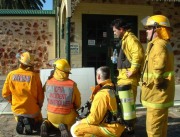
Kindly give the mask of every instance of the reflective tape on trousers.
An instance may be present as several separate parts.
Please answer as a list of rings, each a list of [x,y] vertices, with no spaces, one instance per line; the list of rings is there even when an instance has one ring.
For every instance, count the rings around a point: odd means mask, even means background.
[[[121,103],[125,103],[134,102],[134,98],[121,98]]]
[[[136,114],[136,112],[134,111],[130,112],[124,112],[123,114],[126,118],[128,116],[132,116]]]

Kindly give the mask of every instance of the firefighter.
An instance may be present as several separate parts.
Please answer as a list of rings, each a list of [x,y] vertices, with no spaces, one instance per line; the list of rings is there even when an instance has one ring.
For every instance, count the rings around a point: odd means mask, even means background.
[[[45,120],[41,126],[41,137],[48,137],[49,135],[49,129],[52,127],[59,129],[61,133],[61,137],[69,137],[69,130],[73,123],[74,123],[77,116],[76,109],[80,108],[81,102],[81,98],[79,90],[77,87],[77,85],[73,80],[69,79],[69,76],[71,68],[67,60],[65,59],[59,59],[54,62],[54,72],[50,75],[52,75],[47,81],[45,85],[45,90],[48,103],[47,106],[47,120]]]
[[[144,59],[144,51],[142,45],[137,38],[131,31],[131,24],[121,19],[117,19],[113,21],[111,25],[113,29],[114,35],[116,35],[120,40],[120,44],[119,42],[120,48],[117,64],[117,67],[119,74],[117,78],[117,85],[124,85],[131,84],[132,86],[133,91],[134,95],[134,101],[136,101],[137,90],[137,86],[139,81],[140,75],[140,69]]]
[[[105,66],[101,66],[103,67],[98,68],[96,72],[96,80],[98,84],[94,89],[92,93],[91,100],[92,103],[91,106],[89,115],[81,120],[76,122],[72,127],[71,129],[71,133],[73,137],[77,137],[84,136],[88,137],[92,136],[101,137],[111,137],[111,136],[115,137],[119,137],[122,133],[123,132],[125,127],[117,122],[111,123],[111,121],[107,122],[107,113],[110,112],[109,114],[116,115],[117,111],[117,107],[116,98],[113,90],[111,90],[105,87],[114,87],[114,85],[110,79],[110,71],[109,67]]]
[[[137,93],[137,88],[140,77],[141,72],[140,71],[142,67],[141,64],[143,64],[144,56],[144,52],[143,48],[141,44],[135,35],[132,33],[131,28],[131,24],[126,21],[122,19],[117,19],[113,21],[111,25],[114,33],[120,40],[119,44],[120,48],[117,63],[117,68],[119,73],[117,77],[117,88],[121,101],[124,100],[122,95],[120,94],[125,94],[126,98],[127,99],[131,101],[127,105],[127,102],[122,102],[122,107],[124,120],[128,121],[130,127],[131,125],[131,132],[135,132],[133,130],[135,119],[136,119],[135,104]]]
[[[142,81],[142,88],[141,99],[143,106],[147,108],[146,123],[146,130],[149,137],[166,137],[167,135],[168,108],[174,105],[174,100],[175,89],[174,70],[174,57],[172,48],[169,42],[170,38],[171,38],[170,31],[171,30],[170,25],[168,18],[162,15],[153,15],[155,16],[148,17],[142,20],[142,22],[146,29],[147,34],[147,38],[149,41],[146,51],[146,59],[144,65],[142,78],[141,83]]]
[[[33,72],[33,63],[34,57],[28,52],[24,52],[20,54],[19,59],[19,68],[16,70],[12,71],[8,74],[2,90],[2,96],[6,99],[11,103],[11,108],[17,122],[16,130],[18,134],[23,134],[25,127],[25,133],[28,134],[32,134],[33,130],[37,130],[38,126],[40,127],[42,120],[41,108],[43,104],[44,98],[44,93],[42,87],[42,86],[39,75],[37,73]]]

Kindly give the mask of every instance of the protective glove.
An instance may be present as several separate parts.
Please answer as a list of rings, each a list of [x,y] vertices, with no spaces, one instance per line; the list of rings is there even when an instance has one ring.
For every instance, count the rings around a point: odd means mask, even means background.
[[[163,88],[163,90],[167,89],[168,83],[169,82],[165,79],[164,79],[162,80],[161,81],[161,82],[155,84],[155,87],[160,90],[162,90]]]

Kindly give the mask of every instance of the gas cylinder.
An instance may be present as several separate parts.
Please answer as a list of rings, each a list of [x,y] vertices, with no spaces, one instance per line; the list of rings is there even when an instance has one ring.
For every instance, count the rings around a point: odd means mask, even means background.
[[[121,107],[123,118],[126,121],[130,121],[136,119],[136,114],[134,97],[131,85],[130,84],[128,85],[118,85],[117,89],[119,98],[120,98],[121,104],[120,102],[121,106]]]

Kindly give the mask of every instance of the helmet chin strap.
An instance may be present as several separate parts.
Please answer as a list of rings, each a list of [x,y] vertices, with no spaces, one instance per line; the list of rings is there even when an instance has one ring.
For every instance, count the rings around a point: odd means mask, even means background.
[[[155,29],[159,27],[157,26],[159,26],[157,22],[154,22],[154,24],[152,34],[150,40],[151,41],[152,41],[154,33],[155,33]]]

